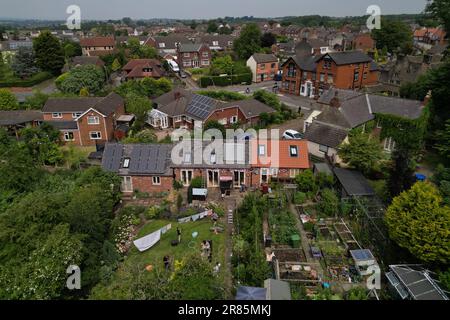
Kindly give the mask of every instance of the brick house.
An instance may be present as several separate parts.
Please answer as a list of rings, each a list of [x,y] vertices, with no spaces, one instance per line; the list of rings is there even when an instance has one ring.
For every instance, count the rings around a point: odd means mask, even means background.
[[[165,144],[128,144],[108,143],[105,147],[102,159],[102,167],[107,171],[116,173],[122,178],[121,191],[125,194],[129,194],[137,190],[150,193],[155,192],[166,192],[171,190],[173,186],[173,173],[170,167],[170,157],[171,145]]]
[[[446,33],[443,29],[439,28],[422,28],[414,31],[414,41],[417,43],[423,43],[431,45],[443,45],[447,43],[446,38]]]
[[[90,38],[80,38],[80,44],[82,48],[82,52],[84,56],[101,56],[105,55],[112,54],[115,48],[115,41],[113,37],[94,37]]]
[[[279,64],[278,63],[278,59],[275,55],[271,54],[267,54],[255,53],[247,60],[246,65],[251,69],[253,77],[252,76],[252,81],[258,83],[260,82],[273,80],[278,71]]]
[[[117,122],[125,112],[123,98],[115,93],[110,93],[107,97],[51,98],[48,99],[42,110],[44,122],[49,123],[61,131],[61,140],[65,142],[81,146],[90,146],[113,140]]]
[[[364,52],[370,51],[375,49],[376,47],[376,43],[369,33],[365,33],[363,34],[359,34],[354,37],[352,44],[352,49],[355,50],[360,50]]]
[[[181,182],[184,187],[188,187],[193,179],[199,177],[203,179],[205,188],[221,188],[223,182],[229,182],[231,188],[238,188],[244,185],[257,188],[263,183],[267,183],[273,180],[290,181],[303,170],[310,168],[307,141],[301,140],[292,141],[284,140],[278,140],[274,142],[253,140],[249,142],[245,141],[226,143],[212,147],[209,141],[193,141],[185,148],[179,145],[163,144],[122,144],[110,143],[106,144],[102,160],[102,166],[105,170],[116,173],[123,179],[122,186],[122,192],[131,193],[137,190],[144,192],[157,192],[170,191],[175,180]],[[266,162],[272,154],[277,156],[280,161]],[[171,158],[173,153],[180,157],[176,162]],[[276,148],[273,153],[271,148]],[[196,159],[200,155],[200,160]]]
[[[177,34],[170,34],[166,36],[154,36],[150,37],[146,40],[144,44],[155,48],[162,57],[166,54],[176,55],[177,53],[178,46],[183,43],[188,43],[186,44],[192,43],[186,36]]]
[[[378,66],[369,56],[362,52],[358,51],[346,51],[344,52],[335,52],[315,57],[307,56],[295,56],[288,59],[282,66],[283,76],[281,90],[282,92],[310,97],[319,96],[326,90],[331,87],[342,89],[360,89],[366,86],[377,84],[379,75]]]
[[[183,43],[178,46],[177,53],[177,63],[183,68],[207,68],[211,65],[212,56],[211,51],[208,45],[200,43],[201,44],[191,43]]]
[[[154,107],[151,111],[147,122],[152,126],[156,128],[183,128],[194,129],[194,120],[202,125],[208,121],[215,120],[227,127],[231,126],[238,123],[245,126],[255,124],[259,122],[260,113],[271,113],[276,111],[274,109],[254,99],[249,99],[231,102],[226,103],[206,96],[196,94],[183,89],[175,89],[153,100]]]
[[[125,74],[124,78],[127,80],[141,79],[149,77],[154,78],[159,78],[165,75],[165,71],[160,61],[156,59],[133,59],[128,62],[122,69]]]

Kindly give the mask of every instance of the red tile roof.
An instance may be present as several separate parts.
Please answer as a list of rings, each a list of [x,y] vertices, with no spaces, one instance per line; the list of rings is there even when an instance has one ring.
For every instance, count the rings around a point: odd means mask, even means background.
[[[115,45],[115,41],[113,37],[94,37],[90,38],[84,38],[80,39],[80,45],[83,47],[105,47],[113,46]]]
[[[251,140],[251,162],[254,167],[269,168],[279,168],[306,169],[310,168],[308,149],[308,144],[306,140],[270,140],[264,141],[253,139],[255,140]],[[260,145],[265,145],[265,156],[258,156],[258,150]],[[297,148],[297,156],[291,156],[291,146]],[[276,149],[272,153],[272,147]]]

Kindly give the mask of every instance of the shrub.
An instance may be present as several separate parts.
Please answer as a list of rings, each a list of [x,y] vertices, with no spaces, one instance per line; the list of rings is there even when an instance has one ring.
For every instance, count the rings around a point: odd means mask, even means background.
[[[173,180],[173,187],[175,190],[179,190],[183,188],[183,184],[182,182],[177,180]]]
[[[163,211],[163,210],[161,207],[157,206],[152,206],[147,209],[145,213],[145,218],[149,220],[154,219],[158,219],[160,215]]]
[[[228,76],[204,76],[199,79],[199,83],[200,87],[205,88],[209,86],[227,86],[236,84],[240,84],[244,83],[248,85],[252,84],[252,75],[250,72],[249,74],[245,74]]]
[[[204,91],[199,91],[196,93],[202,95],[206,96],[223,101],[237,101],[247,99],[247,96],[244,95],[237,92],[225,91],[227,90],[210,91],[202,90]]]
[[[293,201],[295,204],[302,204],[306,202],[307,196],[304,192],[295,192]]]
[[[204,184],[204,179],[201,177],[196,177],[192,179],[191,182],[190,186],[193,188],[202,188],[202,187]]]
[[[36,74],[35,74],[29,78],[23,80],[19,79],[7,80],[1,80],[0,83],[0,87],[30,87],[40,83],[46,80],[53,78],[53,74],[46,72],[40,72]]]

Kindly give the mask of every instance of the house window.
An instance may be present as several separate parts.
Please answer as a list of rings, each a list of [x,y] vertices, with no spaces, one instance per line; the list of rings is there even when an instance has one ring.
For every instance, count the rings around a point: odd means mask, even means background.
[[[293,157],[298,157],[298,150],[297,146],[290,146],[290,156]]]
[[[334,79],[333,78],[333,74],[328,74],[328,79],[327,77],[328,83],[332,84]]]
[[[324,82],[325,78],[325,74],[323,73],[321,73],[320,76],[320,82]]]
[[[213,46],[218,46],[219,44],[219,42],[218,41],[214,41],[212,42]]]
[[[187,52],[183,54],[183,56],[188,58],[188,57],[191,55]]]
[[[230,123],[233,124],[238,122],[238,117],[236,116],[232,116],[230,119]]]
[[[203,59],[202,61],[201,59],[201,64],[207,66],[205,65],[209,65],[209,60],[205,59]]]
[[[129,168],[130,160],[130,158],[125,158],[123,162],[123,168]]]
[[[159,43],[159,47],[161,48],[165,48],[165,43]]]
[[[153,177],[152,178],[152,184],[155,185],[161,185],[161,178],[159,176],[155,176]]]
[[[278,168],[270,168],[270,172],[272,177],[277,177],[278,175]]]
[[[296,75],[296,71],[295,66],[292,62],[290,65],[289,63],[288,76],[291,77],[295,77]]]
[[[191,170],[181,170],[181,179],[184,186],[189,186],[193,176],[193,171]]]
[[[73,119],[80,117],[82,113],[78,112],[76,113],[72,113],[72,118],[75,118]]]
[[[265,155],[265,145],[259,145],[258,148],[258,154],[261,156]]]
[[[175,116],[174,118],[174,122],[181,122],[182,121],[182,117],[180,116]]]
[[[300,174],[300,169],[291,169],[290,168],[289,173],[290,178],[294,178],[298,175]]]
[[[92,131],[94,132],[89,132],[90,138],[92,140],[97,140],[101,139],[101,132],[97,131]]]
[[[62,113],[52,113],[52,118],[62,118]]]
[[[205,58],[209,57],[209,53],[207,51],[203,51],[205,52],[202,52],[202,57],[207,57]]]
[[[367,79],[367,72],[364,72],[363,77],[363,79]]]
[[[132,182],[132,178],[129,176],[124,176],[121,185],[121,191],[124,192],[132,192],[133,190]]]
[[[328,146],[323,145],[319,145],[319,151],[324,153],[327,154],[328,152],[328,148],[329,150]]]
[[[265,64],[260,64],[259,67],[262,71],[263,70],[265,69]]]
[[[354,74],[354,81],[358,81],[359,79],[359,71],[356,71]]]
[[[303,80],[306,80],[308,75],[308,72],[304,71],[306,72],[303,72]]]
[[[272,69],[275,68],[276,64],[274,63],[272,63],[271,66]]]
[[[223,118],[218,121],[218,122],[223,125],[226,125],[227,123],[227,118]]]
[[[324,63],[323,68],[326,69],[331,69],[331,61],[324,61]]]
[[[384,150],[388,152],[391,152],[395,150],[395,146],[396,144],[394,140],[390,137],[389,137],[385,139],[384,144]]]
[[[268,169],[261,169],[261,183],[267,183],[268,181]]]
[[[190,67],[192,65],[190,60],[186,61],[183,61],[183,66],[186,67]]]
[[[64,132],[64,140],[67,141],[74,141],[74,136],[73,132]]]
[[[90,125],[95,125],[100,123],[99,121],[99,117],[97,116],[89,116],[87,119],[87,123]]]

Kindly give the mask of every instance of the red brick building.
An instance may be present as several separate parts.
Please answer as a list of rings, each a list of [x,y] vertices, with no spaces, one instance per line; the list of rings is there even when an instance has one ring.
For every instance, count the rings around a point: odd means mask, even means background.
[[[222,124],[226,127],[230,127],[237,123],[246,126],[258,123],[260,118],[260,113],[274,113],[274,109],[254,99],[249,99],[227,103],[205,96],[196,94],[186,90],[180,89],[175,89],[153,100],[154,104],[154,109],[150,112],[148,123],[154,127],[159,128],[177,128],[184,127],[190,129],[194,129],[194,122],[197,121],[202,125],[209,121],[215,120]]]
[[[105,55],[112,54],[115,48],[115,39],[112,37],[93,37],[89,38],[80,38],[80,44],[82,48],[82,52],[84,56],[101,56]]]
[[[43,120],[52,125],[61,131],[61,140],[67,143],[82,146],[90,146],[109,141],[114,140],[114,132],[120,117],[125,114],[124,103],[124,99],[115,93],[112,93],[105,97],[53,98],[49,98],[43,108]]]
[[[375,49],[376,47],[376,43],[369,33],[363,33],[365,34],[360,34],[355,36],[353,40],[352,45],[353,50],[360,50],[364,52],[370,51]]]
[[[183,68],[206,68],[210,67],[211,63],[212,57],[211,51],[208,45],[204,44],[188,43],[182,43],[178,46],[177,53],[177,64]]]
[[[141,79],[149,77],[154,78],[159,78],[164,76],[165,72],[160,61],[156,59],[133,59],[128,62],[122,69],[125,73],[125,79],[130,80]]]
[[[246,65],[251,69],[252,73],[252,81],[256,83],[274,80],[275,75],[278,73],[279,64],[278,63],[278,59],[274,54],[269,54],[255,53],[247,60]]]
[[[379,75],[378,66],[369,56],[362,52],[358,51],[346,51],[329,53],[317,57],[305,56],[300,57],[296,56],[290,58],[282,65],[283,75],[281,91],[287,93],[312,97],[320,96],[326,90],[333,87],[340,89],[349,89],[353,90],[360,89],[366,86],[377,84]]]

